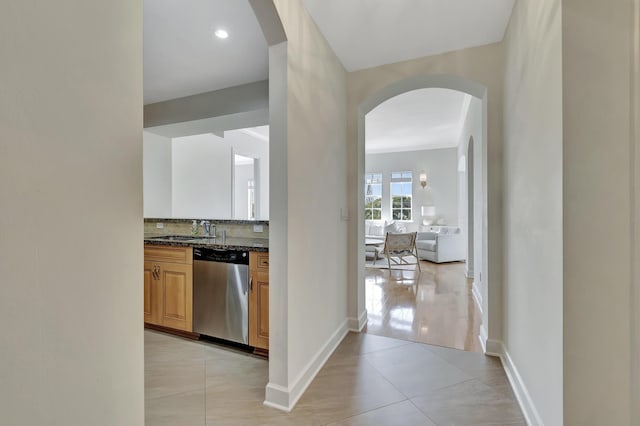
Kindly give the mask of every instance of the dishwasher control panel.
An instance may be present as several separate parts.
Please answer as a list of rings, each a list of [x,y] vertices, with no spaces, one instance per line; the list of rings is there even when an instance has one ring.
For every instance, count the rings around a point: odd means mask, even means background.
[[[248,251],[242,250],[211,249],[207,248],[194,248],[193,253],[193,259],[196,260],[217,262],[249,265],[249,258]]]

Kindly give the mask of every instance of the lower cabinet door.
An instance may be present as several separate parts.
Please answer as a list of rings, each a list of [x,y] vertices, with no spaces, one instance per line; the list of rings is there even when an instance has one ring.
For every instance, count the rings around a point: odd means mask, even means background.
[[[146,261],[144,263],[144,323],[159,324],[159,313],[158,292],[157,287],[158,285],[156,275],[154,274],[156,265],[152,262]]]
[[[160,324],[164,326],[177,329],[192,332],[192,308],[193,304],[192,265],[162,263],[160,267],[161,275],[160,283],[162,304]]]
[[[251,271],[251,283],[249,307],[249,314],[250,318],[249,327],[249,344],[257,348],[268,350],[269,346],[269,276],[268,272],[261,272]]]

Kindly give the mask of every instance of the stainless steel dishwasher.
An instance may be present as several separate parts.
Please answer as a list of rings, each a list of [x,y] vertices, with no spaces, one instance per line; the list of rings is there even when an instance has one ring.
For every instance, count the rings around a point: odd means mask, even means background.
[[[204,248],[193,248],[193,331],[204,335],[244,344],[248,344],[248,289],[249,281],[248,272],[249,256],[247,251],[235,250],[220,250]]]

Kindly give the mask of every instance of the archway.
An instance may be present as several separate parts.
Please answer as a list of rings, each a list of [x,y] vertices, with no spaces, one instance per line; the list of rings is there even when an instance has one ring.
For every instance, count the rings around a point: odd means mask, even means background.
[[[489,318],[489,306],[497,304],[489,304],[489,293],[500,293],[493,288],[500,283],[490,281],[489,266],[488,234],[487,207],[487,177],[488,173],[487,156],[487,88],[479,83],[453,75],[435,74],[433,75],[420,75],[397,81],[375,92],[358,105],[357,120],[357,194],[364,194],[365,160],[365,118],[366,114],[385,101],[401,94],[415,90],[429,88],[441,88],[455,90],[466,93],[480,100],[482,105],[482,137],[474,141],[474,148],[476,156],[480,158],[482,208],[479,213],[481,218],[482,238],[482,250],[481,269],[483,286],[480,292],[480,300],[483,317],[480,336],[481,344],[485,348],[490,325]],[[357,230],[356,234],[357,244],[357,269],[355,274],[356,280],[352,284],[357,288],[349,293],[356,296],[350,299],[349,303],[356,306],[354,310],[357,315],[351,318],[350,328],[361,330],[367,322],[367,314],[365,306],[365,288],[364,201],[363,197],[358,197],[355,218],[357,222]]]

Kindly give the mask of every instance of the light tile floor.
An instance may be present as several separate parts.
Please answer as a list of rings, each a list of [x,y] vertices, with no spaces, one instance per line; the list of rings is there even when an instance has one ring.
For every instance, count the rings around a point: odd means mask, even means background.
[[[479,354],[366,334],[349,333],[317,376],[291,413],[285,413],[263,406],[264,391],[268,378],[268,360],[209,343],[192,341],[148,330],[145,334],[145,382],[146,422],[147,426],[166,425],[178,426],[199,425],[484,425],[525,425],[524,421],[499,360]]]

